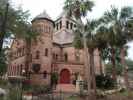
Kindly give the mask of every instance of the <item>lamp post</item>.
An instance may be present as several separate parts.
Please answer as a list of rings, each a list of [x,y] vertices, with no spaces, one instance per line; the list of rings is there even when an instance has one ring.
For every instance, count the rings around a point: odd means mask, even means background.
[[[25,69],[22,69],[21,67],[21,78],[22,76],[20,84],[21,90],[21,100],[23,100],[23,82],[25,78],[24,75],[26,73]]]
[[[7,17],[8,17],[9,4],[7,2],[6,9],[4,15],[1,13],[1,20],[0,33],[0,53],[2,50],[3,42],[6,30]]]

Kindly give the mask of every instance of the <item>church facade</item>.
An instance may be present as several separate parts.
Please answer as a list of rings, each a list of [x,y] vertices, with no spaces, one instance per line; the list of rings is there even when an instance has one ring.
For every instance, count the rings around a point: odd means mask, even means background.
[[[27,70],[31,72],[30,76],[30,80],[32,84],[50,84],[51,73],[53,72],[57,72],[58,74],[58,84],[71,84],[75,81],[76,77],[74,76],[78,73],[84,80],[85,73],[84,58],[84,51],[81,49],[79,50],[73,47],[74,32],[72,31],[76,26],[76,22],[71,18],[67,17],[65,13],[63,13],[54,21],[50,18],[46,12],[43,12],[32,20],[32,25],[35,30],[40,33],[36,40],[31,42],[30,61],[30,66]],[[9,64],[8,69],[8,75],[9,79],[10,77],[21,76],[23,71],[24,72],[25,72],[26,66],[26,44],[24,40],[18,39],[14,39],[10,50],[10,55],[11,55]],[[94,53],[95,71],[96,74],[100,74],[100,59],[99,54],[97,48]]]

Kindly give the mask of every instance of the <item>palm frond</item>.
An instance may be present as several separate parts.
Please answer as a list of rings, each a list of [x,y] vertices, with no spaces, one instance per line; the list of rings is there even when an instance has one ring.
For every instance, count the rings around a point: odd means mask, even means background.
[[[72,16],[72,15],[76,18],[78,19],[79,18],[82,16],[85,17],[86,16],[88,11],[91,11],[93,6],[94,6],[94,3],[91,1],[87,0],[83,1],[85,0],[66,0],[65,3],[64,10],[68,12],[68,15]]]
[[[119,12],[118,9],[112,6],[111,7],[111,11],[107,11],[104,13],[103,20],[102,21],[106,23],[110,23],[110,22],[118,19]]]
[[[130,18],[132,16],[133,12],[133,11],[131,7],[124,7],[123,9],[122,7],[120,14],[120,18],[123,19]]]

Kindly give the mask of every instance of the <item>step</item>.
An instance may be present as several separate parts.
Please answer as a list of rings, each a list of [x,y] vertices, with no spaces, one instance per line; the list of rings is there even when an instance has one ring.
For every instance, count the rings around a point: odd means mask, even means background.
[[[71,84],[58,84],[56,87],[56,91],[69,92],[75,92],[76,88],[75,89],[75,85]]]

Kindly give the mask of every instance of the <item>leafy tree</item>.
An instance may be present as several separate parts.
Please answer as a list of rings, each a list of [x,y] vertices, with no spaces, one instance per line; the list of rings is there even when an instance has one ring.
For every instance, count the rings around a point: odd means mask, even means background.
[[[57,72],[53,72],[51,75],[51,85],[56,85],[58,82],[58,76],[59,76]]]
[[[128,31],[127,32],[127,33],[132,41],[133,35],[132,36],[133,28],[133,17],[131,17],[131,19],[130,17],[126,23],[126,27]]]
[[[32,39],[33,39],[37,36],[37,32],[33,32],[32,27],[33,26],[29,23],[28,19],[29,15],[28,11],[23,11],[21,8],[17,9],[13,8],[13,6],[11,6],[10,1],[11,0],[1,0],[0,3],[1,7],[0,5],[0,11],[2,16],[1,23],[2,24],[1,29],[5,29],[3,30],[1,30],[0,39],[0,51],[1,51],[3,43],[3,40],[6,38],[11,36],[11,35],[15,36],[15,38],[19,39],[23,39],[25,41],[26,45],[26,63],[25,61],[26,69],[25,67],[26,72],[26,76],[28,75],[28,71],[29,67],[31,54],[30,53],[31,43]],[[8,5],[6,9],[6,5],[8,4],[9,4],[9,7]]]
[[[16,9],[12,7],[14,6],[11,6],[10,0],[1,0],[0,3],[0,23],[1,21],[0,25],[1,23],[0,28],[0,50],[1,52],[4,38],[12,36],[10,35],[13,34],[16,36],[17,35],[19,36],[23,34],[27,34],[27,28],[28,24],[27,26],[28,23],[29,25],[28,20],[29,15],[28,11],[24,11],[21,9]],[[10,5],[7,5],[8,4]]]
[[[115,82],[114,81],[110,76],[106,75],[107,76],[101,75],[97,75],[96,78],[96,84],[98,88],[103,89],[111,89],[115,87]]]

